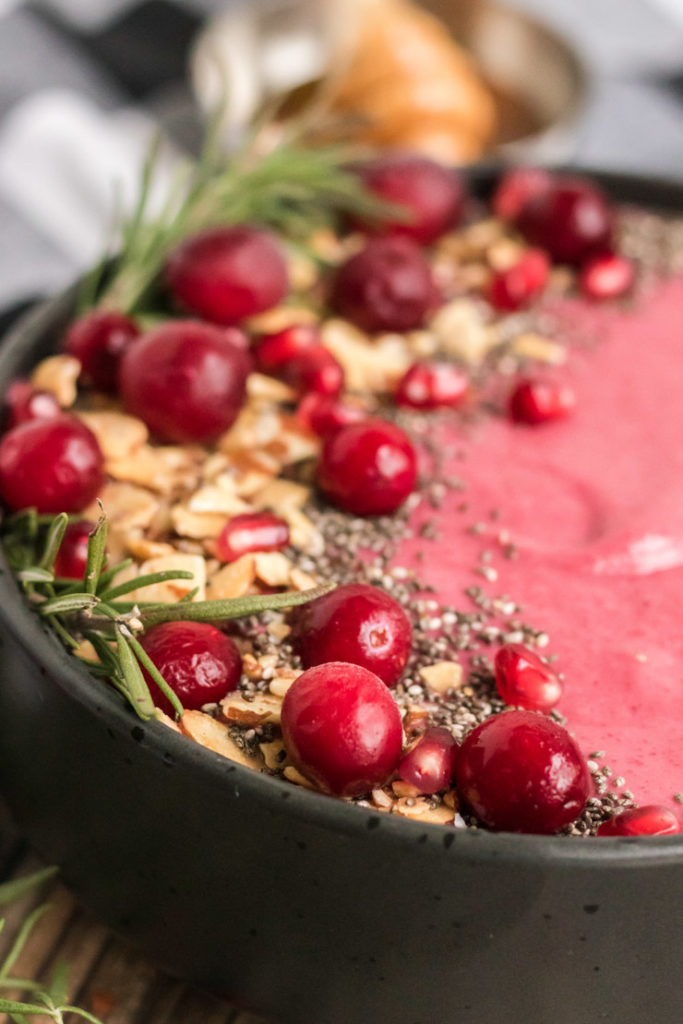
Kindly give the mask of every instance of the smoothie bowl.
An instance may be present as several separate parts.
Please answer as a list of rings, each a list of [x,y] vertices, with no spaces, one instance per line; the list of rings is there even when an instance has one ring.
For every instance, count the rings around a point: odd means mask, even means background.
[[[215,291],[198,288],[185,240],[178,246],[122,354],[114,387],[99,377],[73,334],[75,295],[62,296],[31,314],[2,345],[0,375],[15,422],[0,441],[0,479],[7,506],[3,586],[2,786],[28,836],[94,910],[166,968],[284,1021],[298,1022],[549,1021],[679,1021],[683,854],[678,801],[683,783],[676,691],[683,650],[674,617],[682,567],[677,411],[678,322],[683,281],[676,273],[683,191],[645,181],[608,176],[597,186],[535,172],[479,173],[426,220],[403,218],[379,233],[357,208],[350,235],[317,228],[314,245],[289,257],[289,296],[266,294],[261,309],[220,314]],[[197,403],[192,372],[173,380],[183,399],[168,412],[168,388],[142,394],[177,336],[196,330],[200,317],[230,335],[232,392],[238,363],[247,381],[232,421],[211,427],[211,386]],[[149,640],[163,627],[196,626],[205,600],[243,602],[213,619],[240,663],[235,674],[224,652],[222,692],[194,693],[180,659]],[[75,505],[66,504],[58,431],[76,420],[85,431]],[[385,167],[364,179],[384,199],[409,199],[376,183],[393,177]],[[99,499],[108,518],[107,563],[102,558],[103,526],[91,537]],[[252,279],[274,281],[262,248]],[[79,645],[73,655],[55,637],[54,622]],[[66,411],[44,414],[46,390]],[[183,311],[181,320],[164,305],[168,291]],[[258,373],[247,365],[245,326]]]

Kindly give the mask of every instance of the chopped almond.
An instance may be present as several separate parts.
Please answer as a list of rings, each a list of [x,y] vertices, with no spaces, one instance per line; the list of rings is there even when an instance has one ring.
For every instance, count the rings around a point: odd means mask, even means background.
[[[181,732],[202,745],[226,758],[258,771],[262,768],[261,760],[241,749],[229,734],[227,725],[200,711],[185,711],[179,723]]]
[[[31,376],[31,382],[36,389],[49,391],[53,394],[62,408],[70,408],[75,402],[77,395],[77,380],[81,370],[81,362],[71,355],[60,354],[43,359],[35,368]]]

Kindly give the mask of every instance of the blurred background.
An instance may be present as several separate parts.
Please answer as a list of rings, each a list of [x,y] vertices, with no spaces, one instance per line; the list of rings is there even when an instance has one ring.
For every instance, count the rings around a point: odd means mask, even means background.
[[[0,310],[64,286],[102,250],[115,203],[125,205],[134,195],[141,162],[155,126],[161,125],[169,138],[169,154],[196,151],[206,111],[228,93],[223,138],[230,149],[264,107],[277,101],[286,117],[307,114],[331,136],[345,135],[369,144],[417,147],[454,163],[493,159],[557,162],[646,173],[683,180],[683,0],[423,0],[225,0],[0,0]]]

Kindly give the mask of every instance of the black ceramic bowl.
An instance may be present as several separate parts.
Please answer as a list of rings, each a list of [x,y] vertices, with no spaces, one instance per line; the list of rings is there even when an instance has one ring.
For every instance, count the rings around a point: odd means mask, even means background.
[[[108,689],[82,671],[27,609],[5,565],[0,581],[3,680],[0,689],[0,782],[20,824],[45,859],[61,866],[65,880],[106,922],[167,969],[292,1024],[448,1024],[471,1021],[481,1024],[650,1024],[679,1024],[683,1018],[682,955],[683,837],[589,841],[449,830],[365,811],[249,771],[191,743],[158,723],[141,725]],[[17,328],[0,349],[0,383],[4,387],[49,350],[73,306],[69,295],[43,305]],[[683,188],[611,176],[603,180],[617,198],[683,210]]]

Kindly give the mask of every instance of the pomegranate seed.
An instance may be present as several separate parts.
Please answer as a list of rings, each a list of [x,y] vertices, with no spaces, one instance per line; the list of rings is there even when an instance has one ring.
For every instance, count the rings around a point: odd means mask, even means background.
[[[166,282],[174,298],[180,306],[205,319],[221,325],[234,325],[246,318],[270,309],[284,299],[289,289],[287,265],[279,244],[274,235],[262,229],[246,225],[213,228],[188,239],[180,245],[170,257],[166,267]]]
[[[454,364],[439,362],[417,362],[408,369],[399,382],[393,398],[398,405],[421,410],[431,410],[443,408],[455,408],[462,404],[467,395],[469,383],[467,376]]]
[[[564,418],[574,410],[576,403],[574,391],[568,386],[549,379],[533,378],[525,378],[518,383],[510,396],[508,409],[510,417],[514,422],[530,425],[538,425]]]
[[[591,792],[591,777],[585,760],[575,742],[566,730],[548,717],[526,710],[512,710],[492,716],[475,728],[465,739],[456,757],[456,780],[459,793],[483,823],[494,830],[552,835],[573,821],[580,815]]]
[[[284,745],[293,764],[322,790],[340,796],[359,795],[385,783],[393,772],[401,752],[402,732],[400,712],[389,690],[377,676],[362,667],[341,662],[331,662],[309,669],[296,679],[285,695],[282,708],[281,721]]]
[[[453,779],[457,749],[457,744],[451,733],[444,727],[430,727],[398,763],[397,773],[401,779],[414,787],[422,794],[433,794],[449,788]]]
[[[300,394],[312,392],[318,395],[336,398],[344,388],[344,371],[336,357],[322,345],[313,345],[293,357],[278,371],[277,376]]]
[[[529,200],[546,191],[550,188],[553,180],[552,175],[542,168],[521,167],[512,169],[504,173],[496,188],[491,201],[492,209],[496,216],[504,220],[515,222],[521,213],[523,208]]]
[[[81,378],[86,384],[106,393],[114,393],[117,388],[119,362],[124,352],[141,333],[139,328],[134,320],[120,313],[100,310],[95,310],[73,321],[61,343],[65,352],[79,359],[81,366]]]
[[[371,671],[389,687],[398,681],[407,663],[412,641],[412,629],[409,619],[398,603],[385,592],[373,586],[362,584],[346,584],[298,609],[292,616],[293,627],[292,640],[305,668],[343,659]]]
[[[311,348],[320,346],[322,342],[320,329],[317,325],[309,324],[296,324],[288,327],[276,333],[264,335],[256,341],[252,349],[256,365],[259,371],[269,375],[278,376],[281,370],[292,360]]]
[[[598,836],[638,836],[669,835],[678,834],[681,830],[680,822],[675,812],[666,806],[658,805],[648,805],[641,807],[627,809],[600,825],[597,832]]]
[[[456,227],[461,219],[465,196],[465,191],[462,180],[455,171],[425,157],[409,154],[387,156],[367,164],[360,169],[360,175],[366,187],[382,200],[405,207],[409,217],[405,220],[382,219],[380,226],[384,232],[407,236],[422,244],[429,244],[450,229]],[[365,227],[371,227],[375,225],[365,223]]]
[[[229,520],[219,535],[215,547],[216,556],[223,562],[232,562],[245,554],[256,552],[279,551],[290,543],[290,531],[287,522],[268,511],[237,515]]]
[[[15,510],[34,507],[41,513],[79,512],[93,501],[103,485],[103,456],[94,434],[75,416],[61,414],[53,418],[31,420],[8,431],[0,442],[0,493],[6,505]]]
[[[635,276],[634,265],[626,258],[614,253],[605,253],[597,256],[588,261],[581,270],[579,281],[580,290],[587,298],[600,301],[620,298],[626,294],[633,286]]]
[[[537,654],[521,644],[509,644],[501,647],[496,656],[495,665],[496,685],[502,699],[509,705],[520,706],[528,710],[542,711],[546,712],[552,710],[559,702],[562,692],[562,683],[557,675]]]
[[[330,396],[309,392],[301,400],[297,408],[296,415],[300,423],[314,433],[321,437],[326,437],[347,425],[359,422],[367,418],[367,413],[361,407],[341,402]]]
[[[198,710],[205,704],[218,702],[237,686],[241,677],[242,663],[236,643],[211,624],[188,621],[176,621],[155,626],[143,635],[140,641],[147,654],[187,710]],[[155,705],[170,716],[174,714],[172,705],[144,668],[143,673],[150,688]]]
[[[517,220],[517,225],[527,241],[546,250],[554,260],[573,265],[580,265],[589,257],[609,247],[613,226],[612,210],[605,195],[596,185],[578,178],[557,177],[548,189],[543,190],[524,205]]]
[[[438,295],[429,264],[419,247],[411,239],[398,237],[381,237],[370,240],[362,251],[352,257],[338,269],[333,286],[331,300],[336,310],[355,325],[368,332],[385,331],[406,331],[421,327],[430,311],[437,303]]]
[[[67,525],[63,539],[55,559],[54,566],[55,576],[66,579],[84,580],[86,568],[89,537],[95,528],[95,523],[85,520],[71,522]]]
[[[121,394],[126,410],[142,419],[153,433],[164,439],[181,443],[208,442],[229,428],[237,417],[245,398],[249,359],[241,332],[235,329],[223,329],[196,321],[169,321],[141,336],[125,353],[120,366]]]
[[[503,311],[515,311],[526,307],[545,290],[548,282],[550,265],[547,255],[540,249],[529,249],[512,266],[495,272],[490,283],[489,300],[496,309]]]
[[[396,511],[414,489],[417,472],[416,454],[408,437],[400,428],[380,420],[369,420],[343,427],[325,440],[317,469],[317,482],[322,492],[331,503],[344,510],[360,516],[385,515]]]
[[[30,382],[23,380],[19,380],[12,383],[9,388],[6,397],[8,409],[8,416],[7,427],[11,428],[35,419],[47,419],[59,415],[62,411],[54,394],[48,391],[34,388]]]

